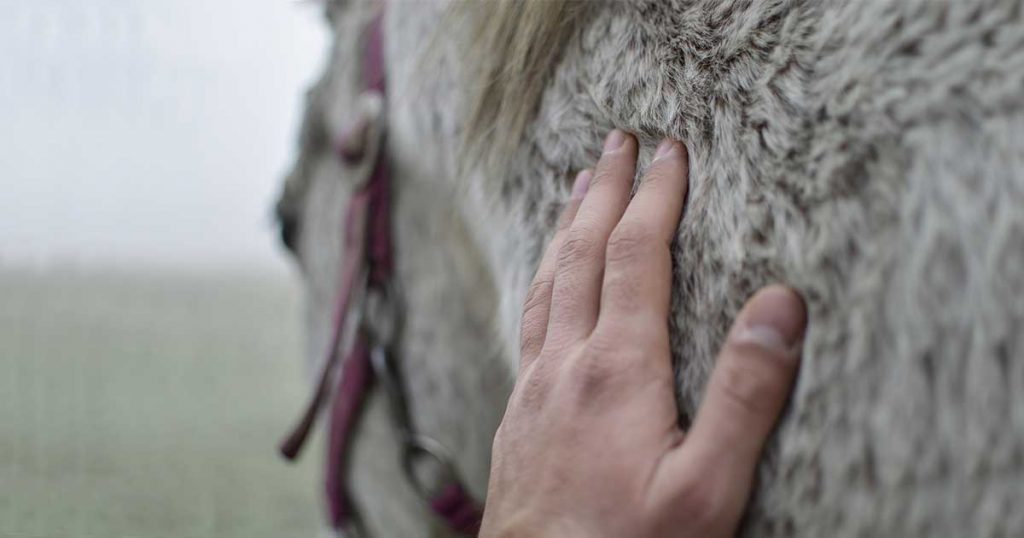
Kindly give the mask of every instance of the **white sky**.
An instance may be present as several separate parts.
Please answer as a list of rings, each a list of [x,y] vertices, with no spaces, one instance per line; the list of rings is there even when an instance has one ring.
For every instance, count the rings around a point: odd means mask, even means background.
[[[316,4],[289,0],[1,0],[4,15],[0,19],[0,263],[115,265],[152,265],[189,269],[245,266],[262,270],[284,268],[271,217],[272,203],[294,153],[304,90],[319,73],[327,45],[327,29]]]

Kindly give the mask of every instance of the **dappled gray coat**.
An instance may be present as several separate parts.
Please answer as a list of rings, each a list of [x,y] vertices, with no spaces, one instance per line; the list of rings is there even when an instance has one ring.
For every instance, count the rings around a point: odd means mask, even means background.
[[[553,47],[553,63],[529,84],[539,85],[536,103],[507,103],[530,113],[522,129],[497,123],[490,134],[472,125],[475,70],[492,50],[474,45],[481,19],[450,12],[443,1],[390,1],[386,15],[388,152],[395,164],[397,257],[407,316],[401,348],[417,425],[458,455],[458,470],[479,499],[485,491],[490,440],[511,386],[521,301],[574,173],[596,162],[604,133],[616,126],[639,135],[645,163],[661,136],[678,137],[691,149],[691,188],[676,247],[672,326],[682,417],[691,417],[727,326],[746,298],[759,286],[780,280],[802,291],[810,307],[810,324],[799,381],[786,416],[768,450],[744,528],[748,536],[1023,536],[1024,532],[1024,163],[1024,26],[1021,0],[630,0],[586,2],[560,36],[530,36],[531,27],[508,35]],[[300,154],[278,208],[294,237],[308,293],[310,372],[326,344],[340,252],[343,205],[367,168],[338,162],[330,144],[359,111],[361,28],[373,14],[370,1],[334,0],[325,7],[336,37],[324,76],[310,92]],[[398,470],[396,445],[379,394],[373,395],[357,435],[351,489],[370,530],[381,536],[421,536],[432,523]],[[497,150],[480,149],[468,135],[494,141]],[[484,157],[459,153],[474,146]]]

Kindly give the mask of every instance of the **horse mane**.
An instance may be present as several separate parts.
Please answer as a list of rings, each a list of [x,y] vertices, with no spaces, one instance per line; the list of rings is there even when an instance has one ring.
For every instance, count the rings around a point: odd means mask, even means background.
[[[495,0],[491,1],[461,0],[452,5],[448,27],[461,27],[470,29],[465,36],[464,80],[469,113],[466,118],[461,143],[467,166],[481,165],[492,169],[508,162],[524,137],[527,127],[537,112],[544,90],[560,59],[564,48],[576,31],[588,0]]]

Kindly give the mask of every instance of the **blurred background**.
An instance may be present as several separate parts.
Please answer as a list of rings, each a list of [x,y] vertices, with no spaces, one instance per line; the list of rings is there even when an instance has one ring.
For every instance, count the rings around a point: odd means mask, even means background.
[[[0,257],[0,537],[245,537],[310,535],[319,518],[316,476],[320,456],[312,450],[296,468],[276,458],[275,445],[307,397],[301,355],[300,298],[293,269],[277,246],[270,207],[292,158],[304,91],[317,75],[325,56],[328,36],[317,5],[289,0],[0,0]]]

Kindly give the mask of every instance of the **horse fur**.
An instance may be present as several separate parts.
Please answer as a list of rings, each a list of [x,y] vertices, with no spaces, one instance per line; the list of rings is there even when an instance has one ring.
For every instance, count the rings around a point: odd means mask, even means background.
[[[746,536],[1024,536],[1024,369],[1024,180],[1024,3],[1020,0],[626,0],[586,3],[577,21],[556,38],[556,57],[535,103],[517,103],[530,117],[518,135],[513,121],[473,125],[473,105],[488,88],[466,82],[487,71],[484,56],[499,51],[471,46],[474,17],[453,17],[445,0],[389,3],[386,26],[389,86],[388,151],[395,164],[398,271],[408,313],[401,348],[417,425],[458,454],[458,469],[479,499],[485,490],[491,434],[500,418],[517,356],[519,306],[574,173],[596,162],[604,133],[616,126],[638,135],[645,165],[657,140],[667,135],[687,142],[691,158],[691,190],[676,244],[672,326],[682,420],[692,416],[725,331],[744,300],[764,283],[784,281],[803,292],[811,318],[798,385],[759,471],[759,484],[742,529]],[[298,163],[288,180],[278,213],[298,231],[295,244],[307,287],[310,355],[317,361],[325,344],[339,259],[342,209],[363,168],[340,165],[329,148],[357,102],[360,30],[373,14],[368,0],[334,0],[325,7],[337,37],[324,76],[311,91]],[[353,461],[352,492],[370,531],[381,536],[423,536],[431,522],[397,469],[397,446],[379,395],[374,394],[359,428]],[[501,167],[460,155],[463,137],[509,136],[515,145],[495,144]],[[533,32],[510,32],[527,40]]]

